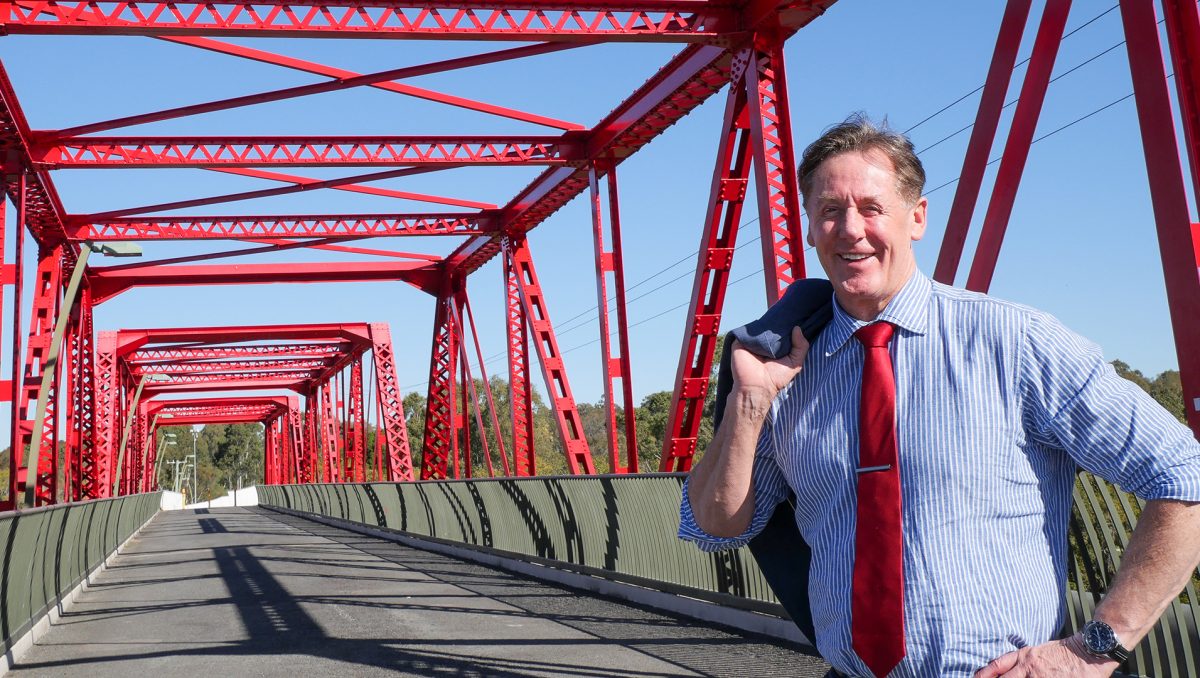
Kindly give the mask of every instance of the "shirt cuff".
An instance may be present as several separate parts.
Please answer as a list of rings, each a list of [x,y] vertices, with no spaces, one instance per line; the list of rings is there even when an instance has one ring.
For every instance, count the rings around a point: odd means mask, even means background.
[[[745,545],[761,528],[755,529],[757,520],[753,520],[750,526],[742,534],[735,537],[719,537],[709,534],[700,527],[695,520],[688,493],[690,478],[684,481],[680,510],[680,523],[678,534],[680,539],[694,543],[701,551],[710,552],[737,548]]]

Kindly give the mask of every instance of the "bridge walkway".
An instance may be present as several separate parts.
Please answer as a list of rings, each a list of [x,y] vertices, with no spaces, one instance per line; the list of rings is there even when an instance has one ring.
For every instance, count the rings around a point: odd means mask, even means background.
[[[99,677],[139,675],[221,676],[375,675],[452,676],[824,676],[827,665],[787,644],[742,635],[413,548],[259,508],[159,512],[19,662],[10,675]]]

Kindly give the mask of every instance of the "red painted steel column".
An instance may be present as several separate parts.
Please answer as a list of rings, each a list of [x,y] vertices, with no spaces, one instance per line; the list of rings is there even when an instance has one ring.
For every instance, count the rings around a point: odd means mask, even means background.
[[[527,239],[514,239],[512,259],[525,312],[531,330],[551,405],[555,414],[569,469],[572,474],[596,474],[590,451],[571,390],[541,285],[537,277]]]
[[[735,54],[728,97],[694,281],[692,295],[671,405],[665,431],[660,471],[689,471],[695,453],[696,437],[702,418],[727,284],[745,197],[752,156],[748,100],[743,82],[752,52],[748,47]]]
[[[306,458],[303,419],[303,414],[300,408],[298,397],[289,395],[288,426],[290,445],[290,463],[288,469],[290,483],[297,484],[307,482],[307,473],[305,465]]]
[[[1174,68],[1177,99],[1181,115],[1185,146],[1190,164],[1193,193],[1196,200],[1200,200],[1200,10],[1195,2],[1187,0],[1164,0],[1163,4],[1168,40]]]
[[[97,498],[99,465],[95,446],[97,423],[95,369],[95,354],[92,298],[90,289],[85,286],[81,290],[78,306],[79,322],[74,337],[74,357],[77,382],[75,389],[78,399],[76,407],[77,416],[75,427],[79,437],[79,452],[80,472],[77,499],[84,500]]]
[[[352,364],[348,413],[350,436],[347,455],[351,469],[350,481],[359,483],[365,482],[365,418],[363,384],[363,372],[362,357],[358,356]]]
[[[470,449],[470,441],[469,420],[472,409],[474,410],[476,424],[479,432],[482,451],[489,477],[495,477],[491,456],[490,445],[487,438],[487,430],[483,421],[482,408],[470,366],[462,310],[465,306],[467,298],[465,288],[456,296],[456,304],[452,307],[455,314],[455,325],[459,332],[458,340],[462,368],[463,382],[468,387],[463,389],[463,401],[462,416],[464,420],[463,429],[466,433],[466,443],[464,447],[467,463],[467,477],[472,477],[472,459]],[[468,405],[468,392],[472,407]],[[499,430],[496,436],[499,440]],[[484,381],[486,387],[486,377]]]
[[[1035,131],[1071,5],[1071,0],[1049,0],[1045,7],[1008,137],[966,285],[967,289],[986,293],[989,288]]]
[[[1200,437],[1200,344],[1200,277],[1197,272],[1186,192],[1174,129],[1174,123],[1153,5],[1140,0],[1121,0],[1120,4],[1140,126],[1175,342],[1179,363],[1187,422],[1195,434]]]
[[[380,413],[380,419],[377,423],[377,438],[382,432],[387,452],[390,478],[392,482],[413,481],[412,455],[403,405],[403,394],[399,385],[390,330],[386,323],[369,323],[369,331],[371,339],[376,381],[376,398]]]
[[[991,151],[1029,12],[1032,0],[1009,0],[1003,16],[989,71],[968,145],[933,277],[944,284],[953,286],[988,162],[988,156]]]
[[[605,420],[608,437],[608,453],[611,473],[638,473],[638,460],[635,407],[633,399],[628,334],[619,213],[618,190],[615,166],[608,162],[597,168],[598,163],[589,168],[589,179],[596,268],[597,291],[602,360],[605,394]],[[604,208],[599,183],[598,171],[606,171],[608,182],[608,221],[612,242],[612,251],[605,250]],[[610,273],[616,299],[618,346],[618,355],[614,357],[610,325],[608,279]],[[620,379],[624,422],[625,454],[623,458],[620,450],[616,411],[616,388],[614,383]]]
[[[304,420],[305,432],[305,453],[302,458],[304,463],[301,465],[302,483],[307,484],[320,482],[318,461],[320,457],[320,448],[317,425],[318,412],[319,408],[318,399],[319,389],[315,388],[307,395],[306,400]]]
[[[119,438],[118,423],[120,390],[116,352],[117,333],[110,331],[99,332],[97,340],[95,375],[96,404],[95,409],[95,432],[96,486],[92,498],[105,498],[110,497],[116,461],[116,454]]]
[[[22,375],[22,392],[20,401],[14,404],[20,411],[18,444],[14,448],[24,472],[18,478],[19,487],[23,490],[31,469],[35,480],[35,505],[54,504],[57,470],[57,409],[58,381],[57,373],[52,379],[42,431],[32,432],[34,412],[39,395],[44,362],[51,348],[55,318],[61,292],[62,252],[60,248],[39,251],[39,264],[36,276],[29,336]]]
[[[23,172],[18,180],[17,202],[15,213],[16,218],[13,230],[15,256],[12,268],[13,301],[12,306],[10,378],[7,391],[0,400],[11,402],[10,423],[10,449],[15,452],[17,446],[20,415],[17,405],[22,391],[22,384],[20,378],[22,361],[21,334],[18,330],[21,326],[21,311],[23,260],[26,214],[26,180]],[[0,504],[0,510],[13,510],[17,507],[18,469],[19,460],[17,454],[10,452],[9,479],[6,498]],[[0,205],[6,199],[0,195]]]
[[[460,349],[459,372],[459,387],[460,405],[455,417],[456,430],[461,437],[461,442],[454,458],[454,478],[473,478],[473,472],[469,420],[470,404],[467,397],[471,390],[467,386],[471,377],[466,362],[462,358],[462,338],[461,329],[455,321],[455,330],[459,332],[456,342]],[[457,312],[456,316],[461,317]]]
[[[279,420],[277,418],[265,423],[264,428],[264,475],[263,484],[268,485],[277,484],[277,477],[279,448],[278,441],[279,430],[277,425]]]
[[[768,306],[776,302],[794,281],[805,277],[804,249],[795,155],[793,147],[785,72],[783,44],[786,34],[776,30],[756,34],[752,58],[745,77],[750,114],[751,130],[767,301]]]
[[[430,372],[426,409],[424,441],[421,474],[421,480],[449,478],[449,464],[457,458],[458,450],[456,415],[456,386],[455,381],[458,352],[456,344],[458,333],[453,329],[454,315],[451,311],[452,293],[448,288],[436,301]]]
[[[522,303],[517,268],[513,260],[513,256],[516,245],[511,237],[506,237],[502,242],[504,283],[506,310],[506,338],[510,383],[510,413],[513,435],[513,471],[516,476],[536,476],[536,456],[534,448],[534,437],[532,403],[529,380],[528,329],[524,304]]]
[[[65,400],[65,430],[63,450],[63,458],[64,466],[62,476],[63,481],[62,496],[65,502],[79,501],[79,489],[82,472],[80,421],[79,355],[78,336],[80,329],[79,305],[72,309],[63,340],[63,347],[59,358],[64,364],[63,372]]]
[[[336,405],[334,401],[335,395],[332,390],[331,380],[323,383],[320,388],[321,416],[319,428],[323,458],[323,466],[325,474],[324,483],[338,483],[343,482],[338,456],[339,448],[337,432],[338,428],[337,424]]]
[[[469,299],[464,290],[463,298],[467,321],[470,328],[483,383],[486,395],[497,448],[497,455],[500,459],[504,476],[512,475],[504,443],[504,437],[499,421],[494,397],[487,371],[472,312]],[[492,470],[490,454],[488,458],[489,474]],[[480,430],[483,431],[483,425],[480,421]]]

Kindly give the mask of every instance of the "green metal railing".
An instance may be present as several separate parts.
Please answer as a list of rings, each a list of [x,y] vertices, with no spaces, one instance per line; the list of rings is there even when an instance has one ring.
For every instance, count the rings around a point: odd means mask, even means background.
[[[675,537],[683,474],[646,474],[633,476],[560,477],[364,484],[260,486],[259,503],[355,522],[637,584],[728,605],[785,616],[747,549],[707,555]],[[1087,621],[1115,572],[1142,505],[1138,499],[1085,472],[1077,484],[1070,532],[1072,554],[1067,595],[1069,628],[1073,633]],[[1196,588],[1190,584],[1122,669],[1130,674],[1165,677],[1200,676],[1200,645]]]
[[[162,494],[157,492],[113,499],[60,505],[15,512],[0,513],[0,544],[4,545],[3,560],[0,566],[0,634],[5,651],[80,582],[158,511]]]

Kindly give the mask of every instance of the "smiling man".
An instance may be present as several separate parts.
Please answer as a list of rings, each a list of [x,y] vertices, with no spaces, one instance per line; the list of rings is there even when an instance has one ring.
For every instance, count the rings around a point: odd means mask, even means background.
[[[833,286],[833,318],[810,347],[799,328],[791,330],[791,353],[776,360],[734,345],[733,384],[716,437],[686,483],[679,534],[707,551],[741,546],[757,534],[789,491],[795,494],[795,523],[812,550],[809,591],[818,649],[839,676],[1109,676],[1183,587],[1200,557],[1200,447],[1190,431],[1104,361],[1099,348],[1041,311],[933,282],[917,269],[912,246],[926,231],[925,173],[907,138],[856,117],[834,127],[806,149],[798,172],[810,224],[808,238]],[[1082,635],[1054,641],[1065,622],[1066,537],[1076,467],[1083,467],[1148,500],[1114,583]]]

